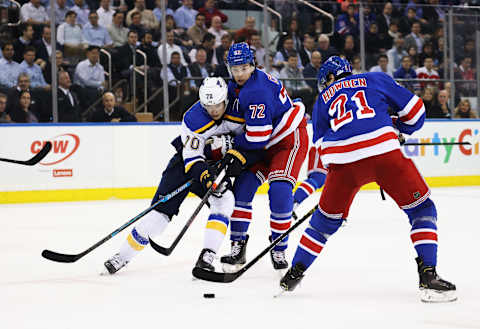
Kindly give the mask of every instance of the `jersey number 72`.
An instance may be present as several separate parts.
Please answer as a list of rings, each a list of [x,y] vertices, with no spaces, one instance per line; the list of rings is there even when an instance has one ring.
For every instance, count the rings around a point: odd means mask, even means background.
[[[333,131],[336,131],[343,126],[349,123],[353,120],[353,114],[351,110],[347,111],[345,105],[348,99],[348,97],[344,92],[335,98],[330,105],[328,114],[332,117],[337,113],[337,117],[330,120],[331,127]],[[375,112],[373,108],[369,106],[366,99],[364,90],[358,90],[351,98],[355,103],[357,107],[356,115],[357,119],[371,118],[375,116]]]

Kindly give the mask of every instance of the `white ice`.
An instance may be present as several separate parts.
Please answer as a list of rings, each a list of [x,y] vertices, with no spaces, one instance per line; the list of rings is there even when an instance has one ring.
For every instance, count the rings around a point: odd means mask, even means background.
[[[8,329],[165,328],[339,328],[480,328],[480,269],[478,251],[480,187],[436,188],[431,195],[437,206],[439,234],[439,274],[457,285],[458,301],[445,304],[426,304],[419,301],[415,253],[410,241],[407,217],[396,206],[392,200],[382,201],[377,191],[361,191],[354,200],[347,225],[332,237],[296,291],[273,298],[279,291],[279,278],[272,268],[268,255],[232,284],[219,284],[192,280],[191,269],[202,247],[204,224],[208,212],[204,209],[173,253],[166,258],[148,248],[116,276],[98,276],[104,261],[118,250],[129,228],[74,264],[53,263],[39,256],[44,248],[66,253],[79,253],[113,231],[149,205],[149,200],[53,203],[0,206],[0,218],[3,234],[0,245],[0,328]],[[264,194],[255,198],[247,257],[252,258],[267,245],[269,222],[268,200]],[[198,202],[198,198],[188,198],[180,214],[161,237],[155,241],[168,246]],[[291,260],[304,225],[291,236],[288,254]],[[315,194],[297,212],[303,214],[319,200]],[[215,293],[216,299],[203,299],[203,293]],[[230,248],[226,238],[220,255]]]

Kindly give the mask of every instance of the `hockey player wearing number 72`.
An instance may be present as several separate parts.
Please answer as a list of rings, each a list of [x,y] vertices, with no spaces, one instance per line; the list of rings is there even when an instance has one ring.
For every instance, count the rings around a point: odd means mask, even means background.
[[[422,127],[425,119],[425,109],[421,99],[399,85],[384,73],[368,73],[352,75],[349,61],[333,55],[319,69],[318,79],[321,90],[313,111],[314,142],[321,139],[321,161],[329,169],[319,204],[302,236],[292,262],[292,266],[279,283],[281,288],[288,291],[294,290],[303,277],[305,272],[321,252],[330,236],[335,233],[347,217],[352,200],[362,186],[371,182],[376,182],[389,194],[408,217],[411,225],[410,237],[418,256],[416,260],[419,277],[421,300],[427,302],[443,302],[456,300],[456,288],[454,284],[440,278],[436,272],[437,258],[437,213],[433,201],[429,198],[430,190],[412,160],[405,157],[401,151],[395,128],[401,133],[411,134]],[[388,113],[389,105],[398,115],[399,119],[394,124]]]

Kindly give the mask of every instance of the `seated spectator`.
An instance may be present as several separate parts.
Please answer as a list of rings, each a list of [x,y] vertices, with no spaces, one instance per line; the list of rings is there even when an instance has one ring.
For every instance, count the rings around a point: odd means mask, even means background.
[[[400,68],[401,62],[404,57],[408,55],[405,49],[404,48],[404,38],[400,35],[395,39],[394,40],[394,46],[390,49],[387,52],[389,70],[393,71],[393,72]]]
[[[193,0],[183,0],[182,3],[183,5],[176,10],[174,16],[175,22],[177,26],[178,27],[187,30],[195,24],[196,16],[199,12],[197,10],[193,9]]]
[[[351,63],[352,67],[352,74],[360,74],[366,72],[362,70],[361,65],[361,60],[359,56],[355,56],[352,61]]]
[[[133,12],[133,13],[131,16],[131,23],[128,27],[130,31],[135,31],[140,39],[141,38],[142,38],[146,31],[145,27],[142,25],[141,20],[141,16],[140,12]]]
[[[376,23],[378,26],[378,33],[381,34],[386,35],[388,32],[389,24],[392,18],[392,16],[393,6],[391,2],[385,2],[381,14],[377,15],[376,19]]]
[[[48,92],[51,88],[51,86],[47,84],[45,80],[43,75],[42,70],[39,65],[35,64],[35,48],[31,47],[27,47],[24,52],[24,61],[20,64],[20,68],[21,72],[24,72],[28,74],[30,78],[30,84],[31,88],[40,88]]]
[[[294,45],[294,50],[298,52],[301,48],[302,44],[301,38],[303,38],[303,36],[301,32],[299,27],[297,18],[291,18],[289,22],[287,32],[286,30],[287,35],[285,36],[281,36],[279,42],[280,45],[284,44],[283,43],[283,39],[288,36],[292,38]]]
[[[75,5],[71,8],[71,11],[73,11],[77,14],[76,19],[81,28],[82,27],[88,23],[88,16],[90,11],[88,6],[84,3],[84,0],[74,0]]]
[[[281,64],[284,68],[288,63],[288,58],[290,53],[294,51],[295,52],[293,39],[291,37],[287,36],[283,41],[283,45],[280,49],[275,55],[274,60],[274,64],[280,66]],[[297,55],[298,61],[298,66],[299,68],[303,68],[300,58]]]
[[[223,59],[223,55],[225,51],[228,51],[233,42],[232,37],[229,33],[224,35],[223,35],[221,39],[221,45],[216,47],[214,51],[215,56],[214,54],[213,64],[217,65],[218,64],[222,63]]]
[[[134,12],[139,12],[141,16],[140,18],[141,24],[146,30],[151,29],[151,30],[155,29],[159,26],[159,22],[151,10],[145,8],[145,0],[135,0],[135,7],[127,13],[126,21],[128,26],[132,24],[132,16]],[[141,36],[139,35],[139,37],[143,37]]]
[[[212,19],[216,16],[220,18],[222,23],[226,23],[228,21],[228,17],[215,7],[215,0],[206,0],[203,7],[198,9],[199,13],[200,13],[204,14],[206,19],[205,23],[207,27],[211,26]]]
[[[110,25],[108,26],[107,31],[108,31],[113,43],[113,47],[119,47],[123,45],[127,42],[128,28],[124,27],[123,23],[124,17],[124,13],[118,11],[114,13],[112,21]]]
[[[12,112],[12,118],[14,118],[14,121],[18,123],[38,123],[39,120],[31,108],[32,103],[31,102],[31,96],[29,91],[22,91],[20,94],[18,105]]]
[[[168,62],[167,60],[166,64],[167,64],[171,63],[169,61],[173,52],[177,52],[180,56],[181,64],[183,65],[187,65],[187,63],[184,58],[183,55],[182,49],[178,45],[174,44],[174,32],[172,31],[168,31],[166,37],[167,42],[166,49]],[[163,50],[164,46],[160,45],[157,50],[158,56],[162,65],[165,65],[165,61],[163,59]]]
[[[16,84],[8,90],[7,99],[6,111],[11,115],[13,121],[16,121],[13,113],[15,109],[19,107],[19,103],[20,95],[23,91],[27,91],[31,92],[30,85],[30,78],[28,74],[23,72],[19,74]],[[35,108],[35,112],[38,113],[37,108],[39,104],[35,98],[31,100],[31,102],[33,107]]]
[[[128,36],[127,43],[117,49],[117,55],[118,59],[115,63],[116,72],[117,70],[123,78],[130,78],[131,73],[133,68],[133,56],[135,56],[136,64],[138,67],[143,63],[143,59],[140,55],[136,53],[138,38],[137,32],[132,30],[128,32]]]
[[[42,6],[40,0],[29,0],[31,1],[26,3],[22,5],[20,12],[20,17],[21,21],[27,23],[38,26],[48,25],[50,23],[49,18],[44,6]]]
[[[262,44],[261,40],[260,35],[254,33],[251,37],[251,44],[250,48],[254,51],[255,55],[255,63],[260,66],[265,66],[266,53],[265,49]]]
[[[354,57],[358,52],[355,46],[354,36],[350,35],[346,35],[342,51],[343,56],[350,62],[352,61]]]
[[[68,72],[64,71],[59,72],[58,79],[57,103],[58,115],[58,122],[82,122],[81,112],[78,97],[75,92],[71,90],[71,80]]]
[[[327,59],[332,56],[338,54],[338,52],[334,47],[330,46],[330,38],[325,34],[321,34],[318,38],[318,50],[321,54],[323,59]]]
[[[467,99],[462,99],[459,103],[455,109],[454,114],[454,118],[475,118],[473,119],[479,118],[477,114],[471,107],[470,101]],[[1,97],[0,100],[1,102]]]
[[[65,21],[65,16],[68,11],[69,11],[69,6],[68,8],[66,0],[56,0],[55,7],[55,22],[57,26]],[[49,8],[46,10],[49,11]]]
[[[107,92],[103,94],[102,100],[103,102],[103,107],[94,111],[91,115],[88,120],[90,122],[136,122],[137,120],[135,116],[128,112],[124,107],[116,106],[115,97],[112,92]]]
[[[456,74],[456,79],[463,80],[468,80],[472,82],[458,82],[457,87],[460,94],[465,97],[471,97],[476,96],[476,78],[475,71],[471,68],[472,62],[472,57],[464,57],[461,61],[460,65],[458,67]]]
[[[43,29],[42,34],[42,38],[34,42],[34,46],[36,50],[36,56],[37,60],[41,59],[45,64],[50,61],[51,51],[52,51],[51,38],[51,31],[50,26],[44,26]],[[37,61],[35,62],[41,66],[42,63]],[[60,44],[57,44],[57,50],[59,45]]]
[[[303,67],[304,67],[309,63],[310,63],[312,53],[315,49],[315,41],[309,34],[305,34],[302,45],[298,51],[299,56]]]
[[[437,80],[440,78],[438,73],[437,71],[433,69],[433,59],[430,57],[426,57],[424,60],[424,66],[419,68],[416,70],[417,78],[420,79],[426,79]],[[422,89],[426,87],[426,86],[430,86],[434,88],[438,88],[438,83],[434,83],[420,82],[420,88]]]
[[[255,28],[256,22],[255,18],[252,16],[247,16],[245,20],[245,25],[235,33],[235,42],[242,42],[244,41],[249,43],[250,45],[251,40],[251,36],[255,33],[259,34],[258,33],[258,32]]]
[[[89,45],[93,45],[98,46],[102,48],[109,48],[113,46],[113,41],[112,41],[108,32],[106,28],[98,24],[98,15],[95,11],[91,11],[89,15],[89,22],[83,28],[83,32],[84,38]]]
[[[419,57],[416,46],[412,46],[408,48],[407,49],[407,54],[410,56],[412,64],[412,68],[416,69],[422,66],[423,62],[421,62],[419,61]]]
[[[5,94],[1,93],[0,94],[0,123],[10,123],[14,122],[12,121],[10,116],[6,111],[7,97]]]
[[[157,51],[157,47],[153,47],[153,37],[151,32],[146,32],[142,39],[141,38],[141,43],[139,47],[138,48],[146,54],[147,58],[147,64],[150,68],[159,67],[161,66]],[[137,65],[141,63],[143,63],[144,59],[142,57],[142,61],[140,61]]]
[[[355,16],[355,9],[353,4],[349,4],[346,13],[340,14],[337,19],[335,25],[335,30],[339,35],[344,36],[351,34],[358,35],[359,31],[359,24]]]
[[[169,86],[176,87],[182,83],[184,78],[190,78],[191,76],[189,68],[181,63],[181,54],[175,51],[171,53],[170,64],[169,62],[167,66],[167,78]],[[186,84],[186,90],[190,89],[189,88],[188,84]]]
[[[432,107],[435,101],[434,99],[435,93],[433,89],[429,87],[426,87],[421,95],[421,97],[425,107],[425,113],[431,113],[432,109]]]
[[[411,67],[411,61],[409,56],[408,55],[403,57],[401,63],[401,67],[397,70],[395,72],[392,76],[396,79],[416,79],[417,77],[416,72]],[[398,83],[403,86],[409,90],[414,93],[415,92],[419,89],[417,83],[412,81],[403,81]]]
[[[421,27],[419,22],[414,22],[412,25],[411,29],[411,33],[405,37],[405,48],[409,48],[414,45],[417,49],[417,53],[421,53],[423,47],[424,41],[425,43],[423,36],[419,33],[421,33]]]
[[[81,87],[79,91],[80,100],[84,109],[87,109],[101,94],[105,85],[105,74],[103,66],[100,65],[99,60],[99,46],[89,46],[87,50],[87,59],[84,60],[78,63],[75,70],[74,79],[74,83]]]
[[[16,38],[13,42],[14,50],[15,54],[13,58],[17,63],[21,63],[23,60],[23,56],[25,48],[33,45],[33,39],[34,33],[33,26],[30,24],[22,24],[21,27],[21,31],[22,35],[17,39]]]
[[[393,77],[393,72],[388,69],[388,58],[386,55],[382,54],[380,56],[379,54],[377,61],[377,65],[372,67],[370,70],[370,72],[381,72],[385,73],[391,77]]]
[[[72,74],[74,70],[74,66],[73,66],[67,61],[63,58],[63,54],[62,51],[58,50],[56,52],[56,58],[57,72],[60,72],[64,71],[69,72],[70,76]],[[43,68],[43,73],[45,80],[47,84],[51,84],[52,83],[51,74],[51,63],[49,60],[45,66],[44,70]]]
[[[211,26],[207,31],[215,36],[215,47],[217,47],[221,44],[221,40],[222,36],[228,34],[228,32],[222,28],[222,22],[220,17],[218,16],[212,16]]]
[[[58,28],[57,33],[57,39],[58,43],[64,47],[64,51],[65,57],[78,59],[79,58],[83,58],[85,49],[88,45],[85,40],[83,35],[82,28],[76,23],[77,13],[73,11],[69,11],[66,15],[65,22],[61,24]]]
[[[316,50],[314,50],[311,55],[311,62],[306,65],[303,71],[303,76],[306,78],[313,78],[317,79],[318,71],[322,63],[322,57],[320,52]],[[318,90],[317,85],[317,80],[306,80],[306,82],[310,87],[312,90],[316,92]]]
[[[213,71],[211,65],[207,63],[207,54],[204,48],[199,48],[196,53],[195,61],[189,65],[189,69],[192,77],[195,78],[202,78],[200,79],[195,79],[191,84],[191,89],[196,93],[202,82],[204,78],[209,77]]]
[[[98,24],[106,29],[112,24],[113,16],[115,12],[110,6],[110,0],[100,0],[100,6],[96,11],[99,18],[98,19]]]
[[[205,21],[205,17],[203,14],[199,13],[196,17],[195,22],[196,23],[187,30],[187,34],[193,42],[195,47],[196,46],[200,46],[202,43],[204,36],[208,33],[204,25]]]
[[[0,87],[7,88],[11,88],[15,86],[20,73],[20,67],[19,63],[15,62],[13,59],[14,54],[14,50],[13,43],[8,41],[2,44],[2,51],[3,57],[0,61]]]
[[[369,58],[374,58],[379,55],[378,54],[383,52],[386,51],[384,41],[385,40],[381,39],[380,34],[378,31],[378,27],[376,23],[372,23],[370,26],[370,30],[366,33],[365,38],[365,44],[366,52]],[[370,65],[370,60],[369,63]]]
[[[161,24],[162,18],[162,1],[165,3],[166,13],[166,15],[169,15],[174,16],[174,11],[170,8],[168,8],[168,0],[160,0],[156,0],[156,8],[153,9],[153,13],[155,16],[158,22]]]
[[[447,91],[446,90],[442,90],[438,92],[438,93],[436,101],[435,101],[430,110],[430,112],[427,112],[426,115],[427,118],[432,118],[447,119],[451,117],[451,113],[450,109],[448,105],[448,100],[449,96]]]
[[[193,48],[189,53],[190,61],[194,62],[196,58],[196,53],[199,48],[203,48],[206,52],[207,56],[207,62],[209,65],[213,65],[214,50],[215,38],[212,34],[208,33],[203,36],[202,44],[198,47]]]
[[[226,78],[226,79],[230,78],[230,74],[228,70],[227,64],[227,60],[228,50],[225,50],[224,53],[224,57],[222,62],[217,64],[215,68],[215,70],[213,74],[214,77],[219,77]],[[259,65],[257,61],[257,65]]]
[[[389,29],[385,39],[385,47],[386,49],[390,49],[393,47],[393,43],[395,39],[399,37],[401,34],[398,29],[398,25],[397,20],[392,20],[390,23]]]
[[[415,8],[409,7],[407,10],[406,16],[402,16],[399,21],[399,30],[403,35],[407,35],[411,33],[411,26],[412,26],[414,22],[418,22],[418,20],[416,17],[416,13]]]
[[[472,59],[472,63],[473,67],[475,65],[476,51],[475,46],[475,42],[474,40],[470,38],[466,38],[464,42],[463,48],[459,49],[455,49],[455,62],[459,63],[462,59],[466,57],[470,57]],[[443,47],[440,47],[440,44],[438,50],[443,50]]]
[[[288,94],[292,99],[297,98],[302,98],[304,104],[306,105],[308,114],[312,114],[311,113],[313,98],[313,90],[306,83],[303,76],[302,72],[298,67],[298,55],[295,51],[291,51],[288,56],[287,64],[280,72],[280,79],[289,79],[283,81],[283,84],[286,89]]]
[[[174,43],[182,46],[186,49],[191,49],[193,46],[193,42],[189,37],[184,29],[180,28],[177,28],[173,16],[167,15],[166,18],[166,28],[167,32],[169,31],[173,31],[174,35]]]

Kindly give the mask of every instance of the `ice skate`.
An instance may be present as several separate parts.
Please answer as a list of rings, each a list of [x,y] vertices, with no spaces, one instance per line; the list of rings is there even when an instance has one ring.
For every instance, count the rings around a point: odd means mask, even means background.
[[[288,268],[288,263],[285,256],[285,250],[279,251],[272,249],[271,248],[270,253],[271,261],[273,266],[275,270],[284,270]],[[269,239],[272,243],[272,239],[270,235]]]
[[[128,261],[124,260],[120,255],[119,253],[115,254],[111,258],[104,262],[104,265],[108,273],[105,272],[105,274],[109,274],[112,275],[128,264]]]
[[[228,255],[222,256],[220,260],[223,267],[223,271],[226,273],[232,273],[238,271],[246,262],[246,248],[249,236],[247,235],[245,240],[237,241],[231,241],[231,253]]]
[[[213,265],[212,264],[215,258],[215,252],[209,249],[203,249],[200,254],[198,259],[195,265],[195,268],[201,268],[210,271],[214,271],[215,269]]]
[[[301,281],[303,279],[305,270],[306,270],[305,266],[301,263],[297,263],[297,264],[288,270],[286,274],[284,276],[280,281],[280,287],[285,291],[293,291]]]
[[[457,300],[456,291],[456,286],[449,282],[440,278],[436,272],[435,266],[426,266],[421,258],[417,256],[416,261],[418,266],[419,278],[420,297],[423,302],[449,302]]]

